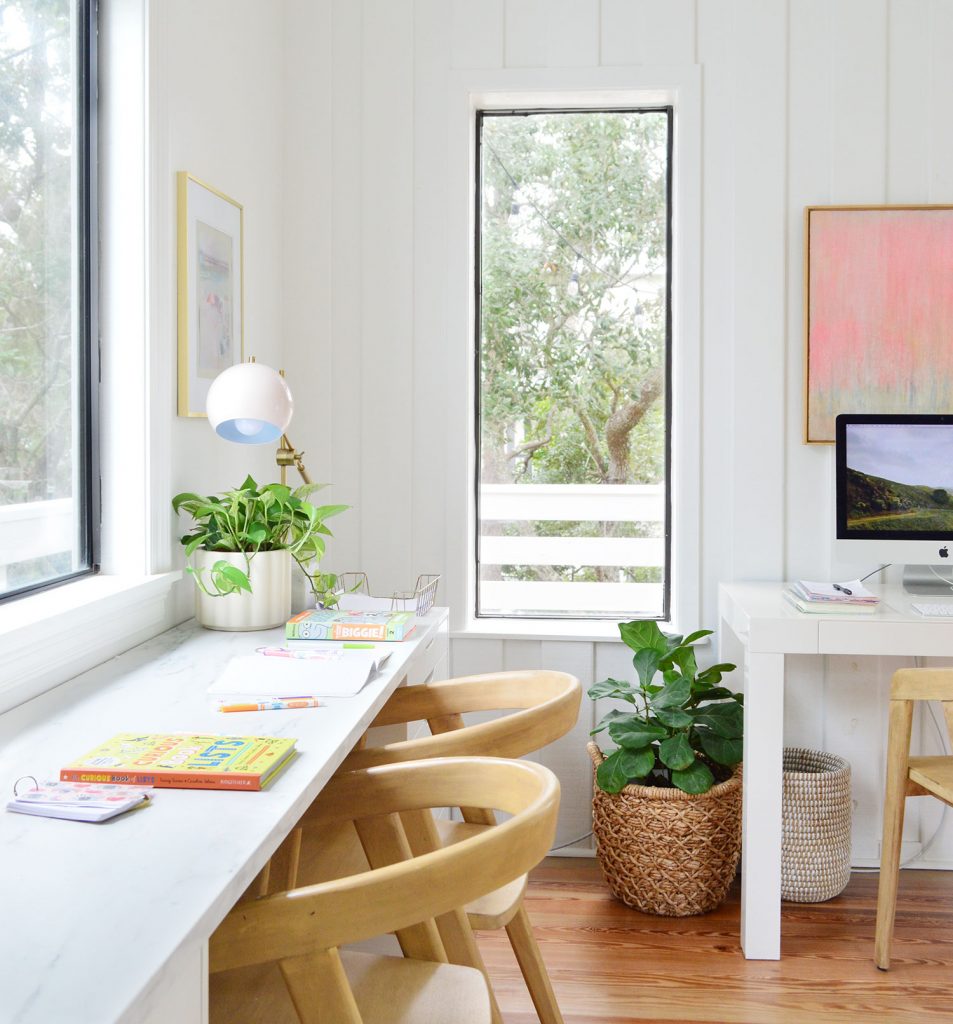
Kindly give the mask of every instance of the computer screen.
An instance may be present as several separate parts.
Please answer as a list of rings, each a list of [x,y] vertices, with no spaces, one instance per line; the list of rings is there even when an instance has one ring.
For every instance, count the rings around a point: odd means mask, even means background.
[[[846,560],[917,563],[925,565],[953,564],[953,415],[891,415],[847,414],[836,417],[836,554]]]

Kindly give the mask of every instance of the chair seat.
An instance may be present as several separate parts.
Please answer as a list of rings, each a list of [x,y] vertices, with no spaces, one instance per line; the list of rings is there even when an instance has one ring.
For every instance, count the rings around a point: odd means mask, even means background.
[[[491,1017],[489,993],[484,975],[473,968],[433,962],[347,951],[341,951],[341,960],[365,1024],[489,1024]]]
[[[489,994],[483,974],[472,968],[342,950],[341,959],[351,988],[365,1024],[489,1024],[491,1017]],[[269,963],[213,974],[210,978],[210,1024],[301,1024],[277,963]]]
[[[910,757],[909,762],[909,777],[914,782],[949,804],[953,804],[953,757],[947,756],[931,756],[929,757]]]
[[[467,905],[466,910],[471,927],[477,930],[493,930],[504,927],[510,922],[520,907],[527,883],[527,876],[523,875],[513,881]],[[494,826],[438,819],[435,824],[442,843],[446,846],[470,838]]]

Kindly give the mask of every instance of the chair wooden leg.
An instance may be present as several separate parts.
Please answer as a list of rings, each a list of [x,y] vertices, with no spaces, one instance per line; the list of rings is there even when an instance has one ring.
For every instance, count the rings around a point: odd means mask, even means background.
[[[548,974],[533,933],[525,908],[521,903],[518,911],[505,927],[541,1024],[564,1024]]]
[[[908,773],[908,762],[913,706],[911,701],[891,701],[888,737],[887,768],[875,938],[875,962],[878,969],[885,970],[889,968],[899,877],[899,867]]]
[[[302,1024],[361,1024],[362,1019],[350,988],[337,949],[329,949],[306,955],[279,961],[279,966]]]

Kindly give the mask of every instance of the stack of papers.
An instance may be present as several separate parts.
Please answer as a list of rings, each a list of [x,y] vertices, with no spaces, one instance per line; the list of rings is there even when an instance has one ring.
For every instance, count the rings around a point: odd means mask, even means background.
[[[380,671],[390,655],[390,651],[378,649],[369,645],[369,649],[350,649],[345,645],[322,645],[312,642],[306,650],[277,647],[261,648],[256,653],[232,658],[207,692],[217,704],[309,698],[354,696]]]
[[[831,583],[803,580],[797,580],[785,593],[785,598],[800,611],[810,613],[847,613],[852,614],[876,612],[880,602],[879,597],[865,587],[860,580],[852,580],[841,583]]]
[[[131,789],[126,785],[50,781],[20,793],[7,803],[7,811],[90,822],[100,822],[147,803],[150,799],[150,792],[143,789]]]

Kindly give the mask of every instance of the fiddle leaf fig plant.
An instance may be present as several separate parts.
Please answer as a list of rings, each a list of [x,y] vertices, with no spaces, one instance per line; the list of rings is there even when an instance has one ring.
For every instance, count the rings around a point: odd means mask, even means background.
[[[188,560],[199,548],[212,552],[239,552],[245,555],[245,571],[223,559],[212,564],[207,581],[191,563],[185,569],[208,596],[222,596],[240,591],[252,592],[249,577],[251,561],[260,552],[286,549],[305,574],[317,598],[326,605],[334,603],[337,578],[334,574],[308,571],[319,563],[325,552],[325,537],[332,535],[324,521],[347,509],[348,505],[315,505],[308,499],[325,484],[310,484],[293,489],[279,482],[261,486],[249,475],[239,488],[208,497],[186,491],[172,498],[173,511],[190,515],[194,524],[190,532],[180,538]]]
[[[615,698],[634,706],[632,712],[613,708],[600,721],[591,735],[606,731],[616,747],[596,770],[597,783],[605,792],[618,793],[631,781],[650,786],[676,787],[690,794],[703,793],[730,775],[730,768],[742,760],[743,696],[719,684],[737,666],[724,662],[699,671],[693,645],[713,631],[701,629],[686,636],[664,633],[654,620],[619,623],[621,638],[632,651],[637,683],[609,678],[595,684],[588,692],[591,699]]]

